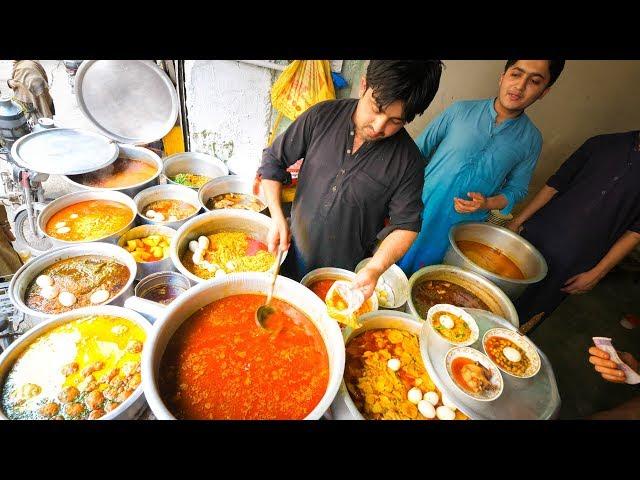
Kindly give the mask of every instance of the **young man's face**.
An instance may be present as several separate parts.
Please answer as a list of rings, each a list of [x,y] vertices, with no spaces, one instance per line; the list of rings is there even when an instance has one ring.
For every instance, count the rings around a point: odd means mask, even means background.
[[[547,86],[550,80],[549,64],[549,60],[518,60],[515,64],[511,65],[500,77],[499,82],[499,94],[498,99],[503,108],[513,112],[522,111],[539,99],[543,97],[549,90]]]
[[[367,87],[364,77],[360,81],[360,98],[353,118],[358,136],[365,141],[377,141],[391,136],[398,132],[404,126],[405,122],[403,118],[403,102],[399,100],[395,101],[381,109],[378,106],[373,96],[373,90]]]

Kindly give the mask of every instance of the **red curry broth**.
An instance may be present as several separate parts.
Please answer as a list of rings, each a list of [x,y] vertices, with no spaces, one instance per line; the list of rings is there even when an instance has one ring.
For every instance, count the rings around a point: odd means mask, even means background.
[[[179,419],[303,419],[313,410],[325,393],[329,377],[328,355],[321,336],[311,321],[300,311],[286,302],[273,298],[272,303],[277,312],[268,318],[267,330],[260,329],[255,322],[255,310],[265,302],[265,295],[239,294],[215,301],[199,310],[181,325],[171,339],[161,361],[160,392],[169,409]]]

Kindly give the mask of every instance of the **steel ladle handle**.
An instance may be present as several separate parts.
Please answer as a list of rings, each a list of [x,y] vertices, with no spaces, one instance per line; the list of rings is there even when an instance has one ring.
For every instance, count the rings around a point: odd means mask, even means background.
[[[273,275],[272,276],[269,292],[265,305],[269,305],[272,298],[275,284],[279,272],[283,251],[278,247],[278,252],[276,258],[276,263]]]

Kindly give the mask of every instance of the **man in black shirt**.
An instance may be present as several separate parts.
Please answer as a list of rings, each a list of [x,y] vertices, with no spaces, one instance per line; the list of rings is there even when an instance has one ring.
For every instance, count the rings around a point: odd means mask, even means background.
[[[270,251],[291,249],[283,266],[283,273],[298,280],[309,271],[321,267],[337,267],[353,270],[359,261],[371,254],[377,239],[382,241],[372,260],[358,274],[354,285],[369,299],[381,274],[407,251],[420,229],[422,207],[421,198],[425,160],[403,126],[427,108],[438,89],[442,68],[441,61],[390,61],[372,60],[360,82],[360,98],[326,101],[309,108],[263,152],[262,164],[258,170],[273,220],[268,239]],[[291,179],[286,169],[301,158],[305,158],[299,173],[296,195],[292,208],[290,230],[281,208],[280,195],[282,185]],[[386,227],[383,222],[388,217],[390,221]]]

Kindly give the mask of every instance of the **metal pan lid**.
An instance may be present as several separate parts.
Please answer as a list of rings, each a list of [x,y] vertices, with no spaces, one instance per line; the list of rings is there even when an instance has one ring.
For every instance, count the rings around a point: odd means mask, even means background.
[[[76,75],[75,84],[75,92],[78,106],[86,118],[102,133],[117,142],[138,145],[146,144],[159,140],[167,134],[175,124],[179,107],[177,92],[169,77],[153,62],[148,60],[87,60],[82,63]]]
[[[114,141],[96,133],[81,129],[59,128],[54,128],[31,133],[19,139],[13,144],[11,152],[12,157],[20,166],[40,173],[66,175],[80,174],[106,167],[115,161],[119,153],[119,147]]]

